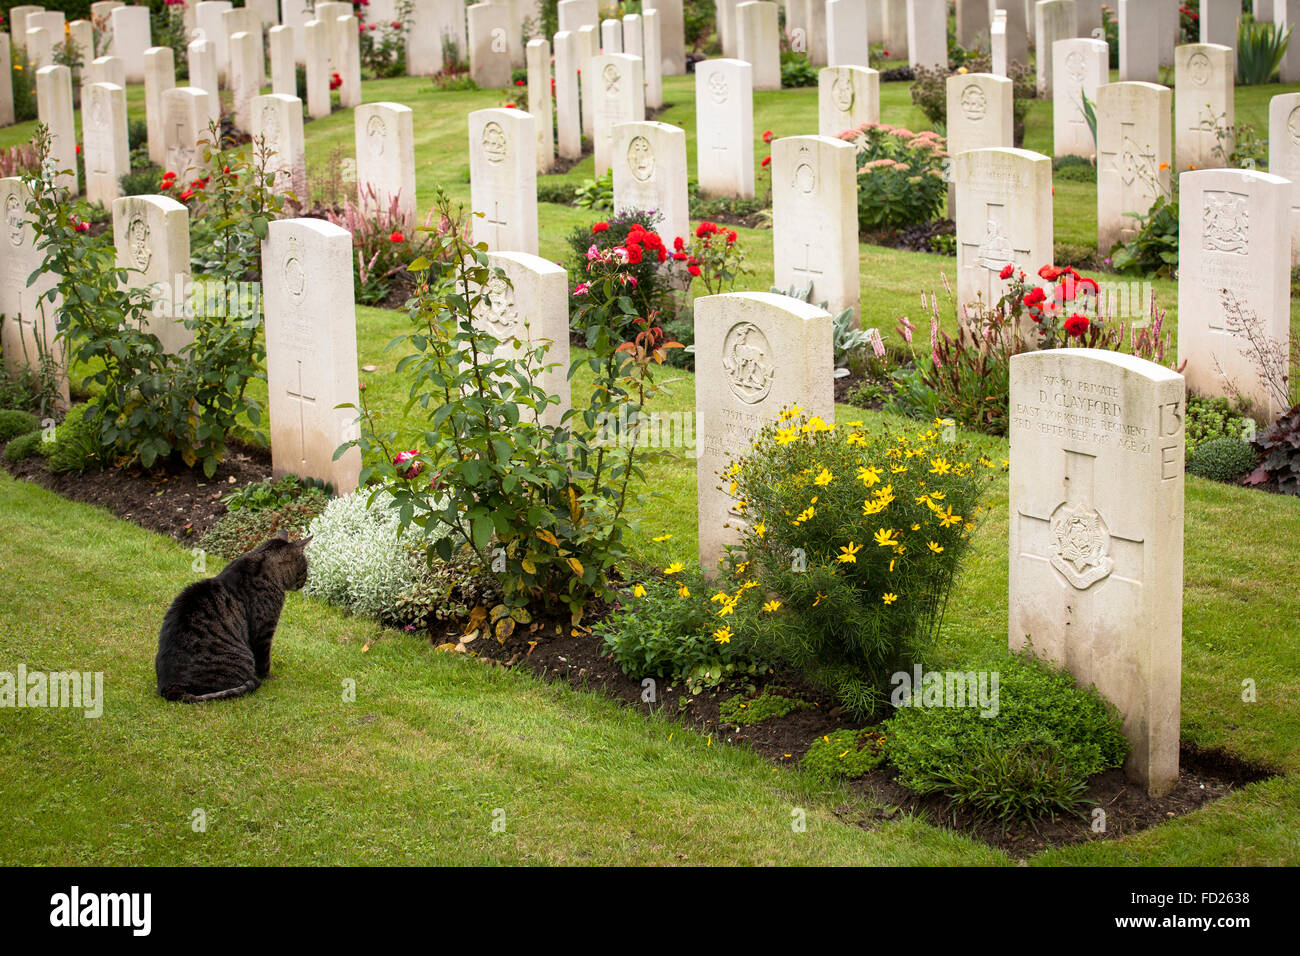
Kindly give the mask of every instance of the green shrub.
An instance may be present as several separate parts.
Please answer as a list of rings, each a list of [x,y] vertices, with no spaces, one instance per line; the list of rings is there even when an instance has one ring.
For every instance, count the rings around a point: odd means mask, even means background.
[[[1205,397],[1193,395],[1188,397],[1186,405],[1185,428],[1186,459],[1190,462],[1199,446],[1204,442],[1227,437],[1248,442],[1255,434],[1254,420],[1236,412],[1226,397]]]
[[[713,614],[713,608],[702,596],[710,588],[698,566],[671,565],[665,578],[652,578],[633,588],[631,599],[594,628],[594,635],[602,639],[604,652],[612,655],[626,675],[635,678],[653,677],[668,681],[684,681],[694,694],[741,674],[756,675],[760,669],[744,654]]]
[[[162,180],[163,171],[158,165],[150,164],[143,167],[136,167],[121,175],[119,181],[122,194],[128,196],[157,194]]]
[[[1246,480],[1246,484],[1257,485],[1272,481],[1276,482],[1280,492],[1300,496],[1300,405],[1296,405],[1254,439],[1253,446],[1263,459]]]
[[[859,778],[880,766],[885,760],[884,744],[886,739],[878,730],[864,729],[860,730],[839,730],[823,736],[814,741],[800,763],[802,768],[818,779],[828,783]]]
[[[15,409],[1,409],[0,414],[0,443],[6,442],[15,437],[40,429],[40,422],[37,417],[28,412]]]
[[[1187,471],[1193,475],[1221,482],[1230,482],[1254,468],[1259,457],[1251,445],[1237,437],[1221,437],[1206,441],[1199,445],[1194,456],[1187,465]]]
[[[796,710],[811,708],[812,704],[793,695],[784,688],[769,685],[757,696],[738,694],[722,702],[719,709],[720,721],[727,724],[754,725],[774,717],[783,717]]]
[[[589,259],[588,253],[593,246],[603,255],[620,248],[626,249],[630,234],[643,230],[653,233],[661,219],[660,215],[638,210],[625,210],[617,215],[594,223],[589,227],[576,226],[567,238],[570,254],[567,269],[572,284],[570,302],[573,332],[584,344],[590,328],[583,318],[587,296],[578,293],[579,284],[591,287],[589,267],[595,261],[597,269],[602,268],[600,262]],[[662,236],[658,239],[664,246],[664,260],[660,259],[658,250],[641,244],[641,261],[626,265],[626,272],[636,281],[623,289],[622,294],[630,301],[632,308],[616,330],[624,339],[630,338],[636,317],[658,317],[661,321],[675,318],[673,291],[669,283],[669,273],[659,267],[666,259],[674,237]]]
[[[546,202],[563,205],[574,205],[577,193],[577,186],[573,183],[564,181],[556,182],[542,180],[538,182],[537,195],[538,202]]]
[[[84,403],[70,409],[62,422],[56,427],[54,440],[47,456],[49,470],[53,473],[71,472],[79,474],[101,464],[105,460],[106,450],[101,440],[101,426],[95,408]]]
[[[292,503],[308,499],[327,500],[330,490],[318,479],[302,479],[295,475],[287,475],[277,480],[252,483],[225,497],[224,502],[229,512],[245,511],[276,510]]]
[[[931,221],[939,215],[947,199],[947,184],[944,171],[945,139],[930,130],[919,133],[878,123],[868,123],[855,130],[842,134],[841,138],[852,141],[857,149],[859,229],[863,232],[899,229]]]
[[[889,674],[909,666],[932,645],[957,568],[975,525],[981,491],[995,465],[962,442],[944,441],[939,425],[905,434],[885,426],[868,431],[861,422],[835,427],[790,408],[757,434],[751,454],[727,467],[720,479],[748,520],[732,559],[745,585],[772,598],[761,613],[749,610],[755,602],[722,594],[719,616],[735,615],[737,635],[758,659],[787,662],[840,700],[852,717],[865,720],[883,706]]]
[[[909,91],[913,104],[922,111],[935,129],[941,131],[946,130],[947,108],[947,80],[955,72],[946,65],[942,67],[913,67],[912,82]],[[1032,100],[1036,97],[1036,74],[1025,65],[1013,62],[1008,65],[1007,77],[1013,81],[1013,140],[1016,147],[1023,143],[1025,120]],[[992,61],[988,53],[964,57],[960,68],[967,73],[992,73]]]
[[[1090,183],[1095,183],[1097,178],[1097,169],[1086,162],[1082,164],[1072,164],[1064,165],[1053,173],[1055,181],[1070,181]]]
[[[984,716],[980,707],[928,706],[901,706],[884,726],[887,757],[899,771],[899,782],[921,794],[944,793],[958,805],[1005,822],[1018,817],[1078,812],[1088,776],[1122,764],[1129,749],[1115,708],[1093,688],[1079,689],[1068,672],[1057,670],[1026,652],[1002,655],[960,669],[964,672],[990,671],[997,675],[996,715]]]
[[[130,151],[142,149],[147,149],[147,143],[148,133],[146,120],[136,119],[128,122],[128,147]],[[155,183],[154,190],[158,187]]]
[[[1122,274],[1169,277],[1178,264],[1179,207],[1176,201],[1160,195],[1145,216],[1136,216],[1139,226],[1137,233],[1130,239],[1115,246],[1111,253],[1113,269]]]
[[[320,493],[280,504],[274,507],[257,510],[234,510],[221,517],[200,541],[200,547],[209,552],[231,559],[241,556],[282,530],[288,531],[291,539],[297,540],[305,536],[312,521],[325,510],[329,499]]]
[[[14,463],[28,459],[34,456],[44,456],[52,446],[48,446],[43,443],[43,433],[39,429],[14,438],[5,445],[5,459]]]
[[[612,211],[614,206],[612,172],[612,167],[599,177],[586,179],[575,189],[573,205],[595,211]]]
[[[781,87],[784,89],[816,86],[818,82],[818,69],[812,65],[808,55],[785,50],[781,51]]]

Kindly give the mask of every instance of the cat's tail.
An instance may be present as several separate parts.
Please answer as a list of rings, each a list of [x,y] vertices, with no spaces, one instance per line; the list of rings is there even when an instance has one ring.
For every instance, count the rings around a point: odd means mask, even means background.
[[[261,683],[260,679],[254,677],[242,684],[232,688],[201,695],[193,695],[176,688],[170,688],[163,696],[169,700],[187,703],[194,703],[239,697],[256,690]]]

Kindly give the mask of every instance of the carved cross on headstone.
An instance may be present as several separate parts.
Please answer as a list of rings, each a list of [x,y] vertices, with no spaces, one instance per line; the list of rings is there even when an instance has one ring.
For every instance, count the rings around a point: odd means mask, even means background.
[[[816,267],[812,262],[811,249],[811,243],[804,241],[804,255],[802,260],[803,264],[794,266],[793,271],[810,277],[821,276],[824,274],[822,269]]]
[[[307,462],[305,450],[305,409],[308,404],[314,405],[316,400],[315,396],[307,396],[303,387],[302,360],[297,360],[298,372],[298,392],[286,388],[286,395],[291,399],[299,403],[300,413],[300,459],[304,466]]]
[[[1057,572],[1054,578],[1062,590],[1075,592],[1065,604],[1067,635],[1077,608],[1082,608],[1111,580],[1142,587],[1143,540],[1126,537],[1107,525],[1106,518],[1096,509],[1094,491],[1095,456],[1065,449],[1063,453],[1063,498],[1049,515],[1033,515],[1019,509],[1021,551],[1012,558],[1046,562]],[[1092,642],[1080,635],[1081,640],[1065,640],[1066,666],[1083,684],[1090,682],[1094,667]]]
[[[499,200],[493,200],[493,211],[491,215],[487,217],[487,222],[492,225],[503,228],[508,227],[508,220],[504,218],[500,212],[500,204]]]

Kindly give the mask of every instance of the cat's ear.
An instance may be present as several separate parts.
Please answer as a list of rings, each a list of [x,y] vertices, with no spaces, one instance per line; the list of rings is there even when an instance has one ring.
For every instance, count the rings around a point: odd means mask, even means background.
[[[295,546],[303,550],[313,539],[315,535],[309,536],[294,542]]]
[[[286,529],[282,529],[274,535],[274,540],[288,541],[289,539],[288,531]]]

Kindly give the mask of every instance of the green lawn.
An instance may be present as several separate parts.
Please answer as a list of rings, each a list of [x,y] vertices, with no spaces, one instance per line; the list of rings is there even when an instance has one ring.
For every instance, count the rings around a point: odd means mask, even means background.
[[[56,710],[6,710],[0,742],[0,863],[481,863],[1005,863],[1007,858],[973,841],[907,818],[866,831],[838,823],[830,808],[858,802],[848,794],[659,719],[647,719],[602,699],[434,651],[425,642],[356,620],[298,594],[290,595],[274,651],[277,680],[239,702],[191,708],[163,703],[154,695],[152,663],[158,623],[172,596],[193,577],[190,553],[171,541],[0,475],[0,668],[104,671],[108,703],[99,721]],[[1287,774],[1134,838],[1043,853],[1035,864],[1292,864],[1300,862],[1300,604],[1294,542],[1300,539],[1300,502],[1188,478],[1184,605],[1183,737],[1276,765]],[[1006,643],[1006,480],[995,486],[945,623],[943,654],[952,662]],[[468,200],[466,111],[507,101],[503,92],[434,93],[424,80],[368,81],[366,100],[393,99],[415,107],[420,205],[427,209],[436,183]],[[646,564],[695,560],[695,459],[681,455],[650,467],[632,550]],[[895,318],[953,270],[953,259],[861,246],[866,321],[891,332]],[[373,407],[398,416],[406,392],[384,347],[406,321],[397,312],[357,309],[358,352]],[[760,133],[801,134],[816,124],[814,91],[756,94],[756,162],[765,152]],[[1057,192],[1057,240],[1081,243],[1095,226],[1095,190],[1072,182]],[[541,210],[543,256],[563,258],[565,234],[591,214],[549,204]],[[345,112],[308,125],[308,152],[319,160],[334,144],[351,151],[352,115]],[[683,125],[694,144],[691,78],[668,78],[664,121]],[[883,119],[916,129],[925,125],[902,83],[882,89]],[[770,232],[743,231],[757,273],[746,286],[765,289],[771,279]],[[658,410],[693,411],[694,376],[665,369],[672,383]],[[1238,91],[1240,120],[1255,122],[1278,87]],[[1031,149],[1050,146],[1050,117],[1035,103],[1026,140]],[[28,125],[0,130],[0,147],[29,137]],[[195,808],[208,813],[208,833],[194,833],[188,823]],[[1258,703],[1241,702],[1241,682],[1248,677],[1258,685]],[[793,807],[808,811],[807,833],[791,832]],[[1174,284],[1156,283],[1163,304],[1176,308]],[[346,679],[357,681],[357,703],[340,701]],[[885,417],[841,407],[840,414],[879,422]],[[566,175],[578,181],[592,172],[589,159]],[[491,830],[497,808],[505,810],[505,832]]]

